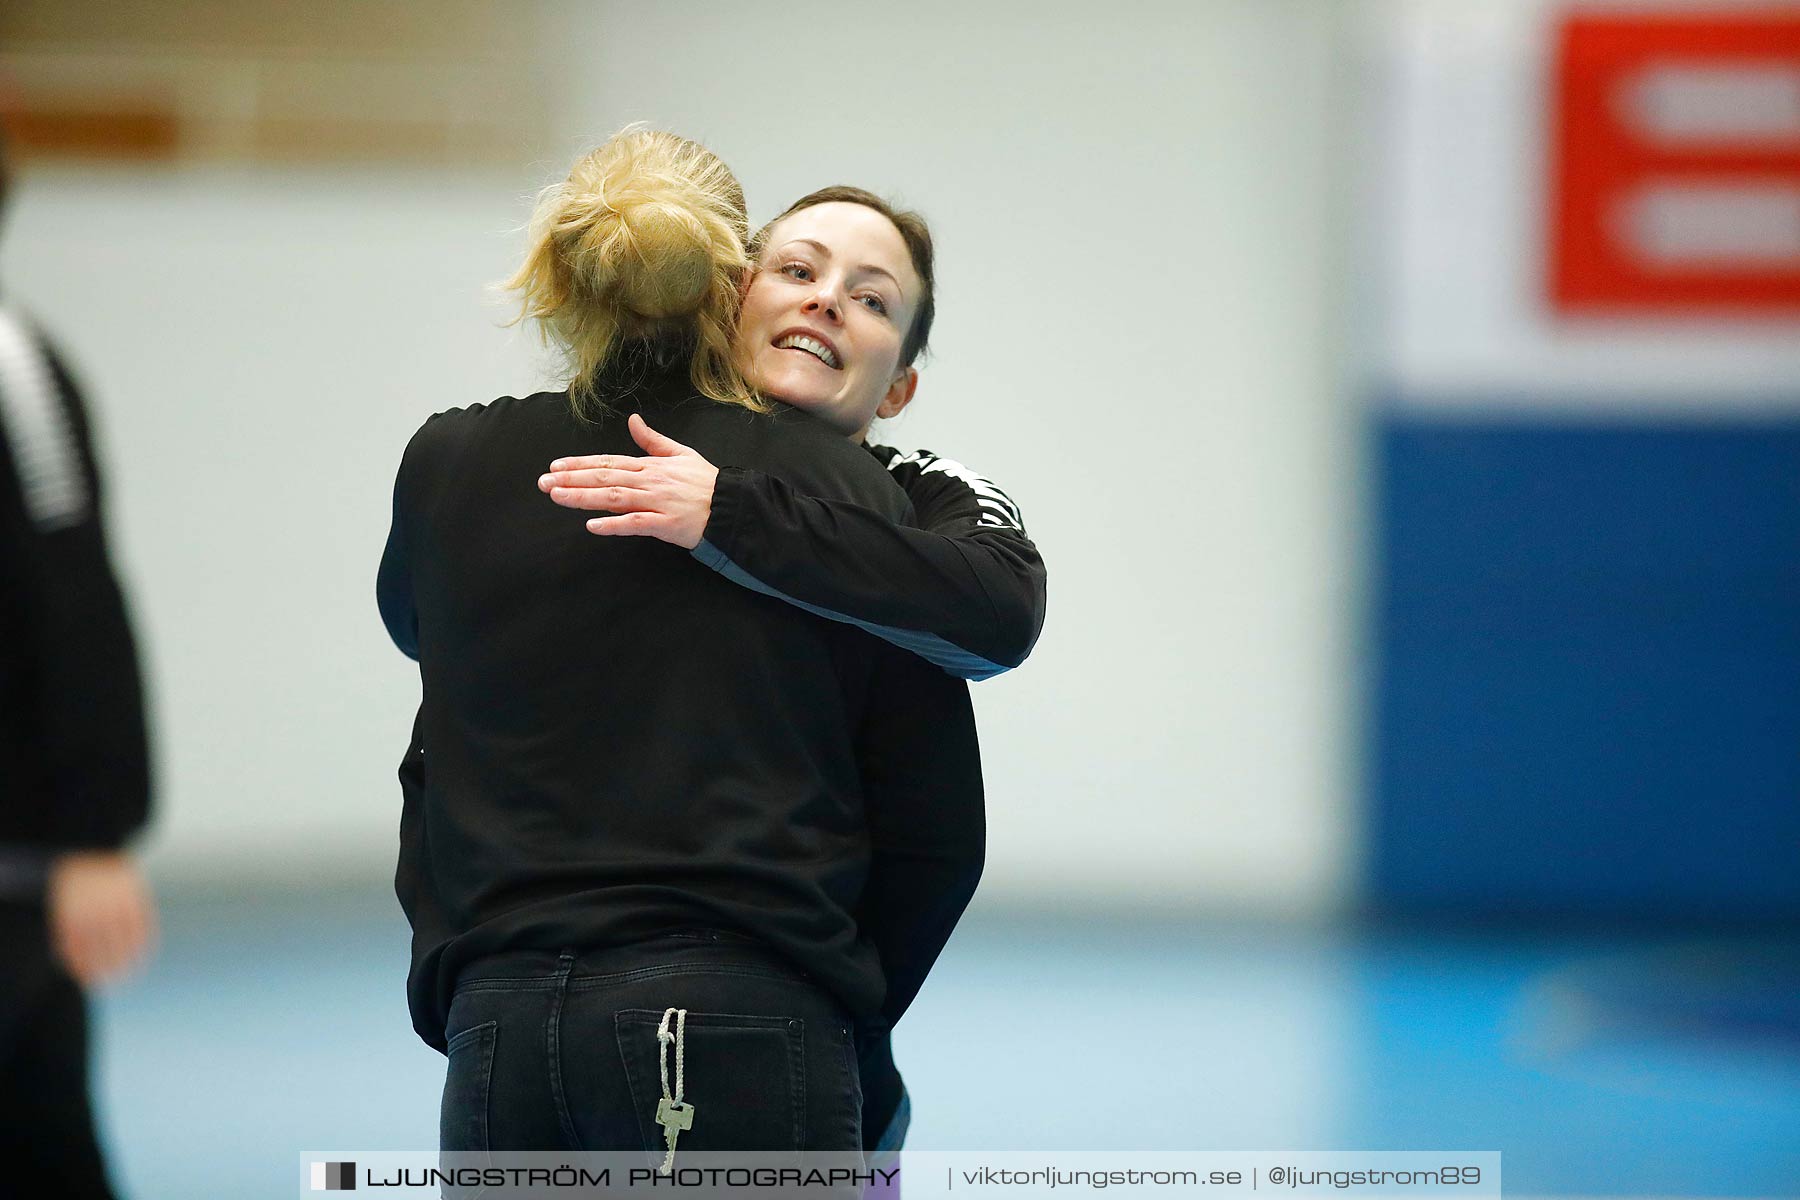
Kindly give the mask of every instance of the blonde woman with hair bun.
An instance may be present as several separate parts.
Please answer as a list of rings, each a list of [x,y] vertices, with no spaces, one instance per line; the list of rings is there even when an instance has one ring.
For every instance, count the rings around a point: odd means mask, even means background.
[[[402,455],[377,590],[382,617],[396,645],[419,662],[422,697],[405,761],[396,891],[413,931],[408,1001],[417,1034],[449,1057],[439,1128],[444,1151],[656,1150],[668,1167],[690,1150],[839,1151],[855,1157],[863,1145],[857,1038],[912,997],[904,976],[927,944],[932,957],[974,891],[984,853],[978,753],[965,685],[920,657],[733,578],[726,566],[652,538],[600,538],[532,486],[549,460],[573,452],[629,459],[645,440],[702,460],[720,481],[709,531],[765,515],[767,502],[829,503],[896,528],[915,516],[885,466],[824,419],[756,394],[728,340],[750,285],[741,189],[717,157],[688,140],[634,128],[588,155],[540,201],[530,252],[516,279],[527,309],[568,357],[568,387],[446,410],[425,421]]]

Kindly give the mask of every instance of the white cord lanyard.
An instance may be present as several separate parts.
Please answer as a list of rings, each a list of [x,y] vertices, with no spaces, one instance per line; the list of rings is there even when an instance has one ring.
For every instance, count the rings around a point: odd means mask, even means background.
[[[692,1127],[694,1107],[683,1103],[684,1077],[685,1025],[687,1009],[671,1008],[665,1010],[657,1032],[662,1097],[658,1107],[657,1120],[664,1128],[668,1149],[658,1173],[666,1176],[672,1173],[676,1142],[679,1132]],[[671,1041],[674,1045],[676,1068],[674,1091],[670,1093],[668,1051]],[[675,1031],[670,1033],[671,1017],[676,1023]]]

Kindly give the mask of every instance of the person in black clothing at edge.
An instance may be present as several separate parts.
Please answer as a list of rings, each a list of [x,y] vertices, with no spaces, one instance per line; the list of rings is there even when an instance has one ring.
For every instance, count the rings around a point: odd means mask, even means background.
[[[154,939],[155,905],[126,842],[148,817],[150,782],[143,700],[135,643],[104,538],[99,478],[85,407],[73,379],[44,336],[16,310],[0,305],[0,950],[6,966],[0,993],[0,1156],[11,1178],[43,1182],[60,1197],[112,1197],[89,1099],[87,1010],[84,990],[117,977],[143,958]],[[4,209],[6,173],[0,146],[0,209]]]
[[[923,450],[907,454],[866,442],[872,416],[895,417],[910,401],[917,386],[916,360],[927,346],[934,307],[932,242],[924,220],[861,188],[835,186],[802,197],[762,228],[752,242],[755,264],[735,345],[746,377],[762,394],[822,416],[884,464],[915,506],[918,529],[895,524],[853,503],[797,495],[779,479],[737,468],[718,469],[695,451],[632,421],[643,457],[575,456],[555,462],[539,484],[559,505],[615,513],[589,522],[595,534],[655,537],[686,549],[730,579],[830,618],[856,624],[966,679],[984,679],[1020,664],[1036,642],[1045,612],[1045,569],[1014,502],[990,481],[954,461]],[[896,232],[904,243],[918,282],[918,296],[895,361],[881,360],[871,378],[851,374],[865,334],[897,297],[900,281],[864,271],[860,259],[845,255],[861,238],[888,239]],[[892,1060],[890,1025],[860,1030],[865,1150],[899,1150],[910,1120],[910,1099]],[[866,400],[872,389],[881,399],[871,415]]]
[[[761,401],[743,382],[729,353],[744,266],[742,197],[728,171],[699,146],[662,134],[624,134],[585,159],[541,204],[538,243],[516,282],[572,355],[572,389],[440,414],[415,435],[401,466],[379,593],[394,640],[420,660],[425,695],[406,762],[398,893],[415,930],[409,998],[420,1036],[449,1055],[442,1126],[444,1148],[859,1149],[863,1144],[852,1026],[880,1032],[904,1009],[973,891],[983,854],[979,767],[965,685],[923,659],[710,572],[707,563],[646,541],[592,542],[531,494],[528,474],[573,444],[627,453],[649,434],[643,416],[767,497],[856,505],[894,523],[914,515],[880,463],[815,416]],[[676,1095],[661,1074],[673,1052]]]

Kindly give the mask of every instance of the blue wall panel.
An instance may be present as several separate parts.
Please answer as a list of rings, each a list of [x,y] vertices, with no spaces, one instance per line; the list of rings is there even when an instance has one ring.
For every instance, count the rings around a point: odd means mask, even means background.
[[[1370,876],[1374,899],[1390,907],[1549,915],[1800,916],[1800,417],[1750,425],[1585,425],[1466,420],[1390,410],[1377,421]]]

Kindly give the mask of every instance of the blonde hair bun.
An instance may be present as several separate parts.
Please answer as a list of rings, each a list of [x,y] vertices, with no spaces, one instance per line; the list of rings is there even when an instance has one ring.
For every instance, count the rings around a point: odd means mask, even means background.
[[[564,239],[562,250],[577,289],[593,300],[613,299],[627,314],[658,320],[693,314],[706,298],[721,247],[717,243],[718,230],[708,230],[691,196],[683,196],[680,182],[659,176],[631,178],[628,173],[623,182],[596,179],[592,192],[576,193],[573,178],[560,206],[558,224]],[[728,235],[723,251],[731,254]]]
[[[569,360],[571,393],[579,411],[597,402],[593,381],[626,339],[675,335],[696,343],[690,373],[697,389],[713,399],[764,408],[731,361],[730,340],[737,319],[742,274],[749,269],[747,219],[741,187],[726,165],[702,145],[670,133],[631,126],[578,160],[565,180],[542,191],[533,217],[530,249],[524,263],[506,286],[522,292],[523,316],[538,319],[547,338],[559,344]]]

